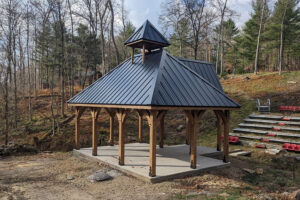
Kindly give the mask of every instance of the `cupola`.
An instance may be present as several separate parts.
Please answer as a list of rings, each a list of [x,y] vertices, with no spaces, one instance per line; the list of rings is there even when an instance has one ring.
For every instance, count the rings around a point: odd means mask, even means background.
[[[124,44],[124,45],[128,46],[132,48],[131,55],[131,63],[133,63],[134,51],[135,47],[136,48],[142,49],[142,59],[144,64],[145,58],[145,51],[151,52],[153,50],[157,49],[161,49],[170,45],[169,41],[147,20],[146,20],[144,24],[139,28],[138,28],[136,32],[131,35]]]

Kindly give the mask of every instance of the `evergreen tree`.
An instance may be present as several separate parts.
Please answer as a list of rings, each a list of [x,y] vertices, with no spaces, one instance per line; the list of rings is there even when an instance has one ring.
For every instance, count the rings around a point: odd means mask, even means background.
[[[249,67],[253,68],[255,59],[256,48],[257,46],[257,41],[259,30],[259,26],[261,17],[263,2],[263,0],[254,0],[256,1],[252,1],[253,14],[252,12],[251,17],[245,24],[245,28],[244,26],[242,36],[243,37],[239,38],[240,46],[243,50],[242,52],[241,50],[241,55],[245,60],[245,64]],[[263,27],[269,17],[269,10],[268,5],[265,5],[264,16],[262,20]]]

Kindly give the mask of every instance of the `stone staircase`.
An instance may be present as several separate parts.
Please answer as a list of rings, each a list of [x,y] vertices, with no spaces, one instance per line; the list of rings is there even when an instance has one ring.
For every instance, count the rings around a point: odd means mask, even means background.
[[[246,141],[254,145],[269,147],[267,146],[275,146],[273,145],[281,146],[285,143],[288,143],[300,145],[300,117],[292,116],[284,116],[268,114],[269,115],[256,114],[252,114],[247,117],[249,118],[244,119],[244,122],[239,124],[239,127],[234,129],[230,134],[230,136],[235,136],[239,137],[240,141]]]

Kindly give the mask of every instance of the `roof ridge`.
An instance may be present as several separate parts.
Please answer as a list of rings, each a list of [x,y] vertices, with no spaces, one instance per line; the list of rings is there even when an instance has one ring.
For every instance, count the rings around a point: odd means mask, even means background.
[[[162,37],[168,45],[169,44],[170,44],[168,40],[159,32],[161,31],[158,31],[154,25],[147,19],[145,23],[146,24],[145,27],[147,24],[147,23]],[[145,31],[143,34],[143,39],[144,37]]]
[[[159,85],[158,79],[159,81],[162,75],[161,68],[163,65],[165,61],[166,53],[165,49],[164,51],[163,49],[161,52],[161,59],[159,65],[157,74],[155,82],[155,84],[152,95],[151,100],[151,106],[154,102],[153,101],[153,97],[156,96],[156,95],[158,91],[158,83]]]
[[[178,59],[175,57],[171,55],[167,52],[166,54],[169,56],[184,67],[185,69],[189,71],[197,77],[201,79],[201,80],[205,82],[204,83],[215,90],[228,99],[235,104],[236,104],[239,106],[241,105],[239,104],[232,99],[223,92],[219,90],[219,89],[214,86],[208,81],[204,78],[192,70],[183,63]]]
[[[179,60],[183,60],[193,62],[201,63],[205,64],[209,64],[213,65],[213,63],[204,61],[191,59],[185,58],[175,57]]]

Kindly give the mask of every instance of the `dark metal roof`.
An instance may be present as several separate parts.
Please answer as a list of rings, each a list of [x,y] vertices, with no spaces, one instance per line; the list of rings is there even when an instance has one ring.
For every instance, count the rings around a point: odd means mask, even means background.
[[[207,80],[213,85],[220,90],[223,91],[223,90],[217,75],[215,71],[214,65],[212,63],[200,61],[198,60],[193,60],[181,58],[178,58],[179,60],[191,69]]]
[[[130,36],[124,44],[126,45],[140,40],[145,40],[153,42],[161,43],[163,47],[164,46],[169,46],[170,44],[168,40],[151,24],[147,19],[144,24],[134,33]]]
[[[189,68],[176,58],[172,56],[165,51],[161,50],[146,54],[145,64],[141,61],[142,57],[140,54],[135,56],[133,65],[129,59],[122,63],[113,70],[98,80],[68,101],[71,104],[103,104],[126,105],[140,105],[163,106],[179,106],[183,107],[187,106],[208,107],[240,107],[240,105],[231,99],[222,91],[217,88],[208,81]]]

